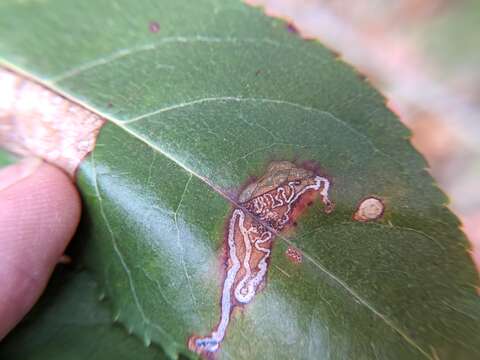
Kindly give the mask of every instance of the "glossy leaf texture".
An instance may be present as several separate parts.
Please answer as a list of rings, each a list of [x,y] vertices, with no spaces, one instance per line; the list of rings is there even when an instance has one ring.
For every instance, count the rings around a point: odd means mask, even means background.
[[[454,215],[446,207],[447,200],[425,169],[427,164],[408,142],[409,132],[385,106],[383,97],[320,43],[301,39],[278,20],[265,17],[262,12],[234,0],[164,1],[49,1],[41,2],[3,2],[0,6],[1,63],[22,72],[111,120],[101,130],[94,152],[82,163],[77,180],[85,203],[85,221],[81,231],[84,241],[83,258],[106,292],[116,318],[147,343],[160,344],[168,356],[193,355],[186,346],[190,335],[207,335],[218,322],[223,275],[224,239],[232,209],[238,205],[238,195],[245,183],[263,175],[272,161],[314,162],[332,182],[330,195],[336,209],[327,216],[318,200],[298,219],[295,229],[276,236],[264,290],[258,292],[252,302],[233,312],[226,336],[217,354],[219,359],[470,359],[480,356],[480,302],[476,291],[479,278],[468,253],[469,246]],[[386,207],[382,218],[366,224],[352,219],[359,202],[371,195],[381,199]],[[284,254],[292,246],[303,254],[303,263],[294,265]]]
[[[79,360],[88,359],[95,360],[116,359],[123,360],[132,359],[133,353],[138,359],[153,360],[167,359],[161,350],[154,347],[147,348],[135,337],[126,333],[118,324],[112,326],[112,317],[106,303],[98,301],[99,293],[96,284],[92,277],[84,271],[65,269],[57,269],[44,295],[28,316],[22,322],[3,342],[0,348],[0,358],[6,360],[23,360],[64,359]]]

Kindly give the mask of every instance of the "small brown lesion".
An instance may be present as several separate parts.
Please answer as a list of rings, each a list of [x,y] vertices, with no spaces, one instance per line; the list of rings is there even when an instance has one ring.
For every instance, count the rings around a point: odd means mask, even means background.
[[[155,33],[159,32],[160,28],[160,24],[156,21],[150,21],[149,26],[149,30],[151,33]]]
[[[374,221],[379,219],[383,217],[385,210],[385,205],[383,201],[378,197],[374,196],[370,196],[361,200],[358,205],[353,217],[354,221],[365,222]]]
[[[290,22],[286,24],[286,28],[288,32],[298,34],[299,31],[298,30],[294,23]]]
[[[301,264],[303,261],[303,256],[300,250],[296,249],[296,248],[291,246],[285,251],[285,255],[289,261],[293,263],[294,264]]]

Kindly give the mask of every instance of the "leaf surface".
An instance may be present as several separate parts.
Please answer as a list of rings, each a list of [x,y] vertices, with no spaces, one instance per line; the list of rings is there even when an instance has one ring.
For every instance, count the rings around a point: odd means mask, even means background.
[[[228,222],[244,184],[264,175],[271,161],[314,162],[331,181],[330,195],[336,209],[327,216],[318,200],[300,217],[294,230],[277,234],[270,260],[265,288],[247,305],[234,311],[218,356],[227,359],[387,358],[404,359],[471,359],[479,355],[480,309],[477,292],[478,277],[468,253],[468,243],[458,227],[458,221],[444,205],[448,202],[425,170],[426,164],[408,142],[409,132],[384,105],[384,99],[352,70],[317,42],[304,40],[286,30],[285,24],[233,0],[163,1],[72,2],[51,0],[43,2],[3,2],[0,6],[1,63],[22,72],[111,120],[101,130],[94,153],[81,165],[77,180],[85,203],[86,220],[82,228],[85,264],[95,272],[112,303],[114,314],[128,328],[148,342],[159,343],[170,357],[186,352],[190,335],[207,335],[218,322],[224,270],[222,259]],[[386,207],[382,218],[369,224],[352,220],[361,199],[371,196],[381,198]],[[292,246],[302,252],[303,262],[295,265],[284,255]]]

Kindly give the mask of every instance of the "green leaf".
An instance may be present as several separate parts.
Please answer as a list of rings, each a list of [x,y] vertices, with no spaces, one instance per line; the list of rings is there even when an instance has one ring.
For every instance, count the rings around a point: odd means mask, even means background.
[[[32,311],[14,331],[5,339],[0,348],[0,358],[6,360],[37,360],[76,359],[105,360],[109,359],[124,360],[135,358],[142,359],[161,359],[165,357],[161,351],[154,347],[146,348],[141,341],[129,335],[118,325],[112,326],[111,315],[106,304],[99,302],[97,285],[91,276],[84,271],[75,271],[63,269],[56,271],[46,292]]]
[[[4,3],[0,4],[0,62],[26,74],[111,120],[101,131],[94,153],[81,165],[78,180],[85,206],[85,222],[81,230],[85,263],[96,275],[112,302],[114,316],[146,342],[159,343],[170,357],[188,353],[187,342],[192,335],[207,336],[220,320],[220,297],[225,273],[224,248],[233,207],[239,207],[239,195],[246,184],[263,176],[272,161],[291,161],[304,168],[315,164],[331,181],[330,197],[335,203],[335,210],[327,215],[318,200],[297,219],[295,229],[279,232],[274,243],[264,289],[258,291],[252,302],[234,310],[217,356],[227,359],[374,359],[470,359],[480,356],[480,304],[476,290],[480,281],[468,253],[468,242],[458,228],[459,222],[444,205],[448,202],[425,169],[426,163],[408,142],[409,132],[385,106],[383,97],[318,42],[304,40],[286,30],[285,24],[233,0],[163,1],[70,2],[50,0],[46,2]],[[386,212],[377,221],[359,222],[352,219],[360,201],[371,196],[382,199]],[[296,265],[284,255],[293,246],[302,253],[303,261]]]
[[[0,168],[11,164],[15,162],[15,157],[11,154],[8,152],[0,148]]]

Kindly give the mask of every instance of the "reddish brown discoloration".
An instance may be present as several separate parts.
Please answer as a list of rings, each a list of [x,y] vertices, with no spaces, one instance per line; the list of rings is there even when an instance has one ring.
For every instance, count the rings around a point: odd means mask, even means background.
[[[155,33],[159,32],[160,28],[160,24],[159,23],[155,21],[151,21],[149,24],[149,31],[153,33]]]
[[[298,33],[298,29],[296,27],[293,23],[288,23],[287,22],[286,27],[289,32],[297,34]]]
[[[289,247],[286,251],[285,254],[290,261],[295,264],[299,264],[303,262],[303,256],[301,252],[297,249],[293,247]]]
[[[264,288],[274,238],[294,225],[306,208],[319,197],[325,205],[325,212],[330,213],[334,207],[327,196],[331,181],[306,167],[298,167],[291,162],[281,161],[272,163],[263,177],[249,183],[238,197],[238,207],[234,208],[228,222],[225,237],[225,259],[223,263],[225,276],[223,280],[220,319],[213,331],[206,337],[193,336],[189,338],[188,343],[189,349],[196,352],[206,359],[212,358],[218,349],[225,336],[232,312],[236,308],[242,308],[253,300],[254,296]],[[291,254],[296,262],[301,262],[301,254]]]

